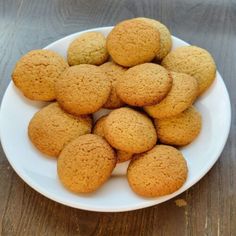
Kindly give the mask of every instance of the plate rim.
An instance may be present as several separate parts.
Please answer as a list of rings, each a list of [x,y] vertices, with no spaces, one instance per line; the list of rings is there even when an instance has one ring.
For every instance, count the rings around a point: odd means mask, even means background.
[[[199,175],[192,180],[190,184],[169,195],[165,195],[169,197],[165,199],[162,202],[156,203],[157,199],[153,198],[150,198],[150,201],[138,203],[131,206],[124,205],[120,208],[116,207],[112,208],[104,208],[104,206],[100,206],[92,207],[87,203],[77,204],[70,203],[69,201],[64,201],[58,198],[56,194],[52,194],[50,191],[46,191],[44,187],[39,187],[37,183],[28,175],[23,171],[19,171],[9,156],[10,156],[6,147],[5,141],[3,137],[3,132],[2,123],[3,115],[2,108],[5,103],[6,98],[8,93],[12,86],[14,86],[11,80],[5,91],[1,102],[0,113],[0,137],[3,150],[8,161],[14,170],[21,179],[28,185],[36,191],[46,197],[54,201],[62,204],[68,206],[78,209],[100,212],[122,212],[135,210],[157,205],[166,201],[167,201],[184,192],[194,185],[204,177],[218,160],[227,142],[229,136],[231,124],[232,114],[230,98],[227,88],[221,75],[217,69],[217,76],[219,76],[225,92],[227,103],[226,111],[229,115],[224,140],[219,148],[215,158],[209,163],[207,168]],[[63,41],[82,33],[94,31],[100,31],[109,30],[113,28],[113,26],[107,26],[103,27],[99,27],[81,31],[73,33],[57,40],[53,42],[42,49],[47,49]],[[179,38],[172,35],[172,38],[183,42],[186,44],[190,45],[189,43]]]

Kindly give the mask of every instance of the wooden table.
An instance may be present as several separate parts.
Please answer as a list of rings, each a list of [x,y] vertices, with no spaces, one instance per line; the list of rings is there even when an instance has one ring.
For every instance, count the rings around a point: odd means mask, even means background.
[[[232,105],[232,124],[229,139],[219,160],[205,177],[193,187],[178,197],[187,200],[187,207],[177,207],[173,199],[165,203],[145,209],[122,213],[99,213],[80,210],[67,207],[49,200],[26,185],[14,172],[8,162],[2,149],[0,151],[0,235],[128,235],[132,236],[141,235],[221,235],[225,236],[236,235],[236,126],[235,118],[236,100],[236,4],[235,0],[194,0],[190,1],[184,0],[164,0],[160,1],[148,0],[85,0],[75,1],[57,0],[51,1],[43,0],[39,1],[33,0],[0,0],[0,93],[1,99],[9,83],[12,69],[19,57],[31,49],[40,48],[62,37],[75,32],[95,27],[113,25],[124,19],[140,16],[152,17],[158,19],[167,25],[173,34],[192,44],[206,48],[213,54],[230,94]]]

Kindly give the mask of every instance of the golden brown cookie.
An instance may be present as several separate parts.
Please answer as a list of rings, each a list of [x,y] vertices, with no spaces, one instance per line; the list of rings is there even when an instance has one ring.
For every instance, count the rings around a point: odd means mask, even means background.
[[[88,33],[84,33],[80,36],[71,42],[68,49],[67,56],[68,61],[69,65],[87,64],[100,65],[108,60],[109,55],[108,54],[106,47],[106,39],[102,33],[98,32],[86,32]]]
[[[111,90],[111,84],[109,80],[105,78],[106,76],[102,70],[98,66],[84,64],[71,67],[62,74],[61,79],[57,82],[55,87],[57,100],[64,110],[72,114],[78,115],[89,114],[97,111],[104,105],[107,100]]]
[[[128,181],[133,191],[138,194],[142,196],[149,197],[156,197],[170,194],[176,191],[183,185],[186,180],[188,172],[187,164],[181,152],[173,147],[165,145],[158,145],[146,153],[140,154],[135,155],[133,160],[130,163],[127,172]]]
[[[192,105],[196,98],[198,93],[198,84],[195,78],[189,75],[181,73],[173,72],[171,72],[171,76],[173,79],[173,84],[171,89],[167,96],[161,101],[158,104],[144,107],[144,110],[152,117],[160,119],[169,117],[174,116],[182,112]]]
[[[142,106],[151,105],[155,104],[163,99],[167,94],[171,88],[172,84],[172,79],[169,75],[167,70],[163,67],[159,65],[152,63],[143,63],[145,64],[138,65],[131,68],[126,71],[123,78],[117,83],[117,93],[120,98],[126,103],[133,106]]]
[[[57,157],[65,145],[74,139],[81,135],[86,134],[91,132],[92,124],[92,119],[88,116],[74,116],[67,113],[63,111],[57,103],[53,103],[43,108],[34,115],[29,124],[28,129],[28,134],[31,141],[35,146],[39,150],[43,153],[52,156]]]
[[[200,132],[201,128],[201,116],[200,114],[195,107],[191,106],[191,107],[176,116],[171,117],[169,118],[159,119],[155,119],[155,123],[159,139],[161,143],[178,146],[182,146],[186,145],[190,143],[197,137]]]
[[[150,24],[158,30],[160,34],[160,47],[156,55],[155,59],[158,61],[162,60],[171,50],[172,46],[172,43],[171,34],[169,30],[165,25],[160,22],[156,20],[142,17],[138,17],[140,18],[136,18],[136,19],[144,21]]]
[[[135,19],[130,19],[121,22],[115,26],[109,34],[107,38],[107,48],[109,53],[114,61],[119,64],[126,67],[130,67],[139,64],[151,61],[154,58],[160,47],[160,38],[159,31],[154,27],[148,23]]]
[[[106,119],[108,115],[107,115],[100,117],[96,122],[93,128],[93,129],[92,133],[100,136],[103,138],[105,138],[104,128]]]
[[[198,83],[199,89],[198,95],[202,94],[206,90],[207,90],[214,80],[216,75],[216,66],[214,60],[208,51],[204,49],[194,46],[183,46],[185,47],[180,47],[170,52],[163,60],[161,64],[169,70],[177,72],[184,73],[188,74],[196,78]]]
[[[55,99],[55,82],[59,79],[62,72],[69,67],[64,58],[55,52],[48,50],[32,50],[22,57],[20,59],[17,63],[12,74],[12,79],[15,85],[20,89],[24,96],[32,100],[45,101],[51,101]]]
[[[68,144],[62,151],[59,156],[57,166],[57,170],[59,178],[65,187],[71,191],[78,193],[87,193],[92,192],[96,190],[107,181],[111,174],[116,164],[116,158],[113,150],[107,142],[102,138],[96,135],[92,134],[88,134],[79,137]]]
[[[133,153],[140,153],[148,150],[152,148],[156,143],[157,139],[157,135],[153,124],[151,120],[144,114],[130,108],[125,107],[114,110],[110,113],[106,119],[104,129],[105,133],[105,137],[110,144],[115,148],[126,152]]]
[[[120,163],[130,160],[131,160],[134,154],[132,153],[127,152],[119,150],[117,150],[116,154],[117,152],[117,162]]]
[[[105,121],[108,115],[104,116],[98,119],[93,128],[93,133],[102,137],[103,138],[105,138],[104,125],[105,127]],[[129,153],[124,151],[118,150],[116,150],[117,159],[117,163],[118,163],[124,162],[131,159],[133,155],[133,153]]]
[[[107,101],[104,105],[103,107],[106,108],[111,109],[118,108],[124,105],[124,103],[118,96],[116,90],[117,82],[123,77],[126,70],[127,69],[123,67],[118,65],[113,62],[107,62],[100,66],[100,67],[104,72],[105,73],[107,78],[111,81],[112,87],[110,95]]]

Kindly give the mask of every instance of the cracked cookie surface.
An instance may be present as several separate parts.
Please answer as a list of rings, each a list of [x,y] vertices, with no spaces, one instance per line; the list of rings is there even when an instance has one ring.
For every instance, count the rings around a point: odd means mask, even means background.
[[[62,74],[61,79],[57,82],[55,87],[57,100],[62,108],[68,112],[72,114],[79,115],[90,114],[95,112],[99,110],[106,102],[110,93],[111,89],[111,82],[104,77],[106,76],[102,69],[98,67],[93,65],[84,64],[80,65],[73,66],[68,69]]]
[[[186,180],[188,172],[187,164],[181,152],[175,148],[170,146],[164,145],[157,145],[152,149],[145,153],[135,155],[133,159],[130,163],[127,172],[127,176],[129,184],[133,191],[142,196],[149,197],[156,197],[165,195],[170,194],[176,191],[183,185]]]
[[[126,103],[133,106],[140,106],[151,105],[155,104],[163,99],[167,94],[171,88],[172,84],[172,79],[169,75],[168,71],[163,67],[159,65],[152,63],[143,63],[145,64],[138,65],[131,68],[126,71],[123,77],[117,84],[117,93],[120,98]]]
[[[123,21],[115,26],[109,34],[107,38],[107,43],[106,43],[108,51],[114,61],[119,64],[126,67],[130,67],[139,64],[151,61],[154,58],[160,47],[160,37],[159,32],[156,28],[149,24],[145,22],[139,20],[133,19]]]
[[[105,108],[111,109],[118,108],[124,106],[125,103],[118,97],[117,92],[117,83],[121,80],[124,75],[124,74],[127,69],[113,62],[107,62],[100,66],[100,67],[104,72],[106,74],[106,78],[110,80],[111,82],[112,87],[111,92],[106,103],[102,106]]]
[[[106,119],[104,128],[105,136],[106,140],[115,148],[126,152],[133,153],[140,153],[146,151],[150,149],[155,145],[157,140],[157,136],[156,131],[152,122],[146,115],[131,108],[124,107],[115,110],[110,113]]]
[[[93,133],[102,137],[105,138],[105,134],[104,129],[106,119],[108,115],[104,116],[98,119],[95,124],[93,128]],[[133,153],[131,153],[119,150],[116,149],[117,160],[117,164],[118,163],[124,162],[131,159],[133,155]]]
[[[67,113],[62,110],[59,105],[55,102],[43,108],[34,115],[31,120],[28,127],[28,134],[31,141],[37,149],[41,151],[41,152],[50,156],[57,157],[65,145],[71,141],[79,136],[84,134],[91,133],[92,125],[92,121],[91,117],[87,116],[74,116]]]
[[[88,134],[79,137],[68,144],[62,151],[59,156],[57,164],[57,170],[59,178],[65,187],[71,191],[78,193],[87,193],[92,192],[96,190],[100,187],[107,181],[111,174],[116,164],[116,158],[113,150],[109,144],[104,139],[99,136],[92,134]]]
[[[155,58],[157,61],[161,61],[171,50],[172,46],[172,41],[171,34],[169,30],[165,25],[160,22],[156,20],[142,17],[138,17],[140,18],[136,18],[136,19],[144,21],[150,24],[158,30],[160,34],[160,47],[157,53]]]
[[[198,90],[198,84],[195,78],[189,75],[181,73],[171,72],[170,74],[173,79],[173,83],[171,89],[165,98],[161,101],[155,105],[149,106],[144,107],[144,110],[152,117],[160,119],[169,117],[174,116],[182,112],[192,105],[192,104],[195,100],[197,98]]]
[[[109,55],[106,48],[106,40],[105,36],[101,33],[97,32],[88,32],[83,34],[74,40],[73,40],[69,46],[67,54],[67,58],[69,65],[74,66],[72,65],[85,64],[100,65],[107,61]]]
[[[20,59],[17,63],[12,74],[12,78],[15,85],[20,89],[24,96],[32,100],[45,101],[51,101],[55,99],[55,84],[60,78],[61,73],[65,71],[69,67],[67,63],[64,58],[55,52],[48,50],[32,50],[22,57]]]
[[[157,131],[158,136],[161,143],[166,144],[177,146],[182,146],[186,145],[190,143],[197,137],[201,130],[202,122],[201,115],[198,111],[194,106],[192,106],[187,109],[181,113],[175,116],[167,118],[161,119],[155,119],[155,124]]]
[[[210,87],[214,80],[216,76],[216,66],[214,60],[208,51],[199,47],[195,46],[184,46],[176,49],[170,52],[162,61],[161,65],[168,69],[168,70],[188,74],[196,78],[199,87],[198,91],[198,95],[200,95]]]

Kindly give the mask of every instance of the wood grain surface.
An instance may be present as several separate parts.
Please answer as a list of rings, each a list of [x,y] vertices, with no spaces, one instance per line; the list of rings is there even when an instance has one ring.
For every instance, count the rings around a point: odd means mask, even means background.
[[[160,1],[150,0],[82,0],[78,1],[66,0],[0,0],[0,93],[1,99],[10,81],[11,72],[14,65],[21,55],[32,49],[41,48],[62,37],[75,32],[94,27],[113,25],[124,19],[140,16],[144,16],[158,19],[167,25],[173,34],[192,44],[206,48],[212,53],[217,63],[218,69],[223,77],[230,94],[232,109],[232,122],[230,135],[221,157],[208,174],[196,185],[178,197],[186,200],[188,206],[182,207],[177,207],[173,199],[165,203],[152,207],[136,211],[121,213],[101,213],[91,212],[70,208],[54,202],[44,197],[29,187],[18,177],[10,166],[2,149],[0,151],[0,235],[129,235],[133,236],[140,235],[176,235],[214,235],[236,235],[236,123],[235,119],[236,99],[236,10],[236,0],[230,0],[164,0]],[[221,99],[220,93],[218,99]]]

